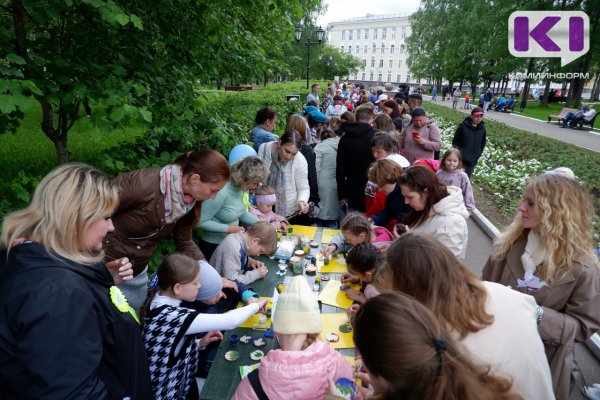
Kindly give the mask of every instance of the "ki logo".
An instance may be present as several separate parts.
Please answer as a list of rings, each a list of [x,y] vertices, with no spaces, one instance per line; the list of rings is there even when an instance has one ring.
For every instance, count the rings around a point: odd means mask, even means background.
[[[579,11],[518,11],[510,14],[508,26],[508,45],[510,53],[516,57],[561,57],[561,67],[586,54],[589,50],[589,18],[586,13]]]

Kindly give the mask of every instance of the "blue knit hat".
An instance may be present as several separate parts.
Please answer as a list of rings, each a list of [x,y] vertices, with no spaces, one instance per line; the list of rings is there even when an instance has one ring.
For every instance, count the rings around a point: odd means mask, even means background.
[[[327,117],[321,112],[317,110],[308,113],[309,117],[313,119],[317,122],[319,123],[323,123],[327,122]]]
[[[196,297],[196,300],[202,301],[210,299],[215,296],[221,292],[223,286],[222,279],[218,272],[207,262],[204,260],[199,260],[198,263],[200,267],[200,284],[201,286]]]

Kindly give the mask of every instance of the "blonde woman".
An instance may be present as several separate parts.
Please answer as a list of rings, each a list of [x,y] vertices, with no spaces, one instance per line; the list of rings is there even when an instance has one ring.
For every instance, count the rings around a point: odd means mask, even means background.
[[[514,221],[497,241],[494,252],[488,261],[483,272],[483,279],[507,285],[518,291],[532,295],[539,306],[537,316],[539,333],[543,341],[552,374],[554,390],[557,399],[567,399],[578,372],[573,352],[574,341],[582,342],[600,328],[600,270],[597,259],[593,253],[592,236],[592,223],[594,211],[588,192],[584,186],[574,178],[561,175],[556,171],[532,178],[525,190]]]
[[[114,285],[132,278],[132,267],[128,259],[118,259],[106,265],[102,263],[104,237],[114,229],[111,218],[119,202],[118,188],[100,172],[82,164],[65,164],[51,171],[39,184],[28,207],[7,215],[3,223],[0,247],[0,364],[4,366],[0,375],[0,398],[137,398],[152,398],[150,379],[145,349],[134,311]]]

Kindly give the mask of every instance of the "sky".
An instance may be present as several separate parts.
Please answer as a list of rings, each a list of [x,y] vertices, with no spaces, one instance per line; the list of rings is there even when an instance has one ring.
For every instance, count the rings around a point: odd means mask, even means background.
[[[317,20],[317,24],[321,25],[325,29],[328,23],[352,18],[363,17],[367,14],[391,14],[410,15],[418,9],[421,0],[380,0],[372,2],[368,0],[323,0],[328,8],[326,13]]]

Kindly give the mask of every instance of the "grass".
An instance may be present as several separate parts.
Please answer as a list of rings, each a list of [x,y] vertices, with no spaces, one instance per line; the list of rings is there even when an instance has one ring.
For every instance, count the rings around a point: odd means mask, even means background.
[[[548,114],[552,114],[556,115],[559,114],[561,109],[565,107],[565,104],[559,103],[552,103],[545,107],[542,107],[540,101],[528,101],[525,109],[520,113],[520,101],[518,101],[515,107],[515,113],[525,116],[541,120],[546,122]]]
[[[54,143],[42,132],[40,125],[42,117],[41,109],[38,103],[32,100],[33,104],[15,134],[7,133],[0,135],[0,169],[5,179],[16,176],[20,170],[28,174],[44,174],[58,164]],[[143,136],[147,129],[147,125],[136,121],[128,121],[126,125],[115,128],[103,121],[103,114],[102,109],[93,109],[93,118],[81,117],[69,132],[68,140],[69,160],[74,161],[84,162],[97,154],[125,142],[134,142],[137,137]]]

